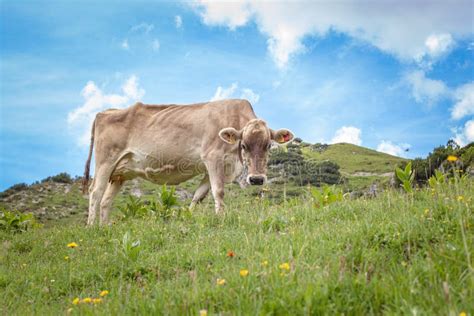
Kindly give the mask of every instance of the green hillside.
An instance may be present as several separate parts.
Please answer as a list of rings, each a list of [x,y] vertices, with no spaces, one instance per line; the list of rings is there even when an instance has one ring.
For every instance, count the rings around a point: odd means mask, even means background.
[[[20,233],[0,230],[0,315],[343,315],[470,315],[474,309],[474,276],[472,254],[474,247],[472,198],[474,186],[471,179],[438,184],[436,189],[424,188],[408,195],[392,188],[375,198],[345,199],[321,207],[309,192],[277,204],[264,197],[251,197],[233,189],[224,214],[215,216],[212,203],[206,202],[191,212],[185,208],[168,213],[151,213],[129,218],[115,217],[112,226],[88,228],[79,220],[33,229]]]
[[[368,148],[346,143],[335,144],[330,145],[325,149],[320,152],[312,149],[312,146],[308,146],[303,149],[304,154],[308,157],[319,161],[328,160],[335,162],[340,166],[342,172],[348,175],[353,175],[354,173],[361,172],[376,174],[381,174],[395,171],[394,170],[396,165],[405,159],[376,151]]]

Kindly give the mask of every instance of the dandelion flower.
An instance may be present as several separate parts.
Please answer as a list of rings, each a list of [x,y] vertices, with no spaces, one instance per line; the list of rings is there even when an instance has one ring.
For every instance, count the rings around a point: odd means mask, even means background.
[[[216,284],[220,286],[223,285],[225,285],[226,281],[227,280],[223,279],[218,278],[216,281]]]
[[[450,162],[454,162],[458,160],[458,157],[457,157],[453,155],[449,155],[447,158],[448,161]]]
[[[99,295],[102,297],[104,297],[109,294],[109,291],[108,290],[105,290],[101,291]]]
[[[467,316],[467,313],[463,311],[461,312],[460,312],[459,316]]]
[[[425,215],[428,215],[430,211],[429,209],[425,209],[424,212]]]
[[[68,243],[67,246],[69,248],[74,248],[78,247],[78,244],[74,242],[70,242],[72,243]]]
[[[64,260],[68,261],[69,260],[69,256],[65,256],[64,259]]]
[[[97,304],[102,303],[102,298],[93,298],[92,301],[93,304]]]
[[[229,250],[227,253],[227,257],[232,258],[236,255],[235,254],[233,251]]]
[[[457,196],[457,198],[458,201],[463,201],[464,199],[465,198],[461,195]]]
[[[80,299],[79,298],[75,298],[72,302],[73,305],[78,305],[80,303]]]
[[[279,268],[283,270],[289,271],[290,270],[290,266],[289,263],[283,263],[279,265]]]
[[[85,303],[91,303],[92,301],[93,300],[89,297],[87,297],[83,299],[82,302]]]
[[[208,314],[207,310],[203,309],[199,311],[199,316],[207,316]]]
[[[241,269],[243,270],[240,270],[240,276],[245,277],[247,277],[249,273],[249,270],[245,269]]]
[[[269,261],[265,260],[263,261],[262,261],[261,265],[264,266],[268,266],[268,262]]]

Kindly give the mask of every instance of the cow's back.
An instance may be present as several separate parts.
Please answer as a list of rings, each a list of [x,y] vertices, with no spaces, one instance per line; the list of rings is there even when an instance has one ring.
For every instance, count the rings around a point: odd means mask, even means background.
[[[224,148],[228,146],[219,139],[218,133],[222,128],[231,127],[241,129],[247,122],[256,117],[254,112],[249,102],[245,100],[225,100],[212,102],[188,105],[147,105],[138,103],[126,109],[110,110],[99,113],[96,118],[96,164],[115,162],[130,154],[129,160],[136,160],[134,168],[145,170],[149,166],[153,171],[163,167],[198,169],[201,162],[201,157],[208,152],[217,148]]]

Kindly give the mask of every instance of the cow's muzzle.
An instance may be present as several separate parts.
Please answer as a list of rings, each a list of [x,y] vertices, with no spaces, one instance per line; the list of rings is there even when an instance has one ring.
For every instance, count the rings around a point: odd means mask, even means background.
[[[266,177],[262,175],[249,175],[247,180],[249,184],[254,185],[263,185],[265,183]]]

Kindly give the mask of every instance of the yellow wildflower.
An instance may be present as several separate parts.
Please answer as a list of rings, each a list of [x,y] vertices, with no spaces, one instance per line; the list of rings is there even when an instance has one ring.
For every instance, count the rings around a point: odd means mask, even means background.
[[[109,294],[109,291],[108,290],[105,290],[101,291],[99,295],[102,297],[104,297]]]
[[[91,303],[92,301],[93,300],[89,297],[87,297],[83,299],[82,302],[85,303]]]
[[[467,316],[467,313],[463,311],[461,312],[460,312],[459,316]]]
[[[207,316],[208,314],[207,310],[204,309],[199,311],[199,316]]]
[[[249,270],[245,269],[241,269],[243,270],[240,270],[240,276],[245,277],[247,277],[249,273]]]
[[[463,201],[464,199],[465,198],[461,195],[460,195],[458,196],[457,197],[457,201]]]
[[[219,285],[223,285],[227,282],[225,281],[227,280],[223,279],[218,278],[216,281],[216,284]]]
[[[74,242],[70,242],[72,243],[68,243],[67,246],[69,248],[74,248],[78,247],[78,244]]]
[[[69,256],[65,256],[64,258],[66,261],[69,260]]]
[[[457,161],[458,159],[459,158],[453,155],[449,155],[447,158],[448,161],[453,162]]]
[[[279,265],[279,268],[283,270],[289,271],[290,270],[290,266],[289,263],[283,263]]]
[[[80,299],[79,298],[75,298],[72,302],[73,305],[78,305],[80,303]]]
[[[93,304],[98,304],[102,302],[102,298],[93,298],[92,301]]]
[[[267,266],[268,265],[268,261],[267,260],[263,260],[265,261],[262,261],[261,265],[263,266]]]
[[[425,216],[427,216],[429,214],[430,210],[429,209],[425,209],[424,212]]]

